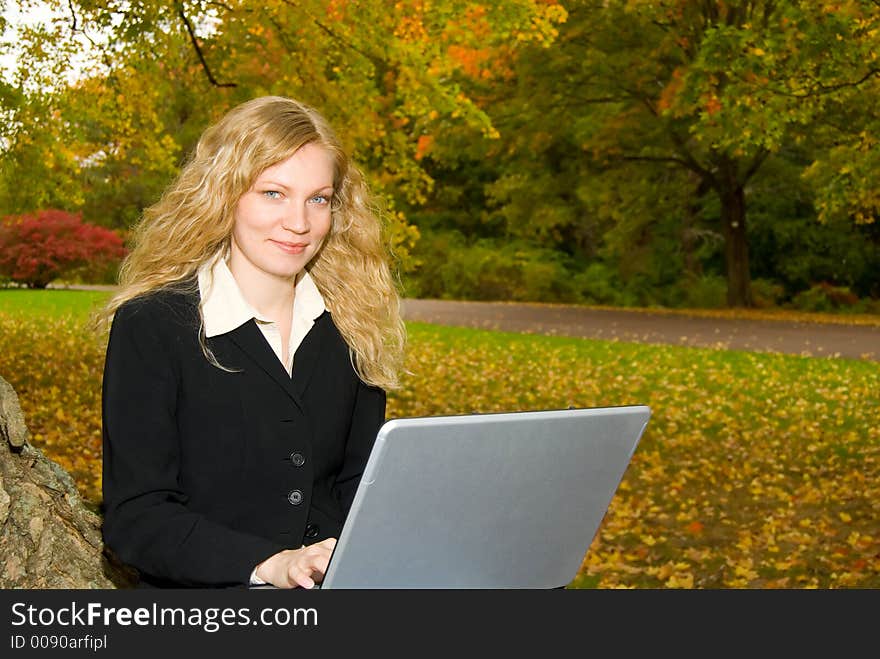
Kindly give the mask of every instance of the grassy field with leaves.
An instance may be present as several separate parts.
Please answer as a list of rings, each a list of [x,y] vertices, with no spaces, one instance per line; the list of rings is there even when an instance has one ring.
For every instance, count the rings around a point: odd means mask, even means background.
[[[389,396],[388,417],[635,404],[650,404],[654,415],[572,587],[709,588],[879,588],[880,579],[880,364],[875,362],[637,344],[484,331],[412,323],[410,329],[409,373],[403,389]],[[96,500],[100,497],[100,388],[105,338],[88,329],[87,315],[107,294],[72,291],[0,291],[0,374],[17,389],[35,443],[72,473],[85,497]]]

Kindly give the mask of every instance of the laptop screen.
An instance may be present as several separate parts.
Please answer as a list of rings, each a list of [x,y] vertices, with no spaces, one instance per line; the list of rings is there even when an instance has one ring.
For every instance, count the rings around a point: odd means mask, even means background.
[[[552,588],[566,585],[575,577],[651,416],[648,406],[613,407],[397,419],[386,422],[380,430],[351,509],[330,562],[321,588]]]

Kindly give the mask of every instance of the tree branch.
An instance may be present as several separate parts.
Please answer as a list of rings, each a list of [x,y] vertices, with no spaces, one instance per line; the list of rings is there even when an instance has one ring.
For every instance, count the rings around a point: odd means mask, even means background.
[[[813,91],[804,91],[804,93],[797,92],[786,94],[797,98],[805,98],[811,96],[830,93],[846,87],[856,87],[867,81],[872,77],[880,74],[880,69],[871,69],[861,78],[855,81],[845,82],[827,86],[820,83],[813,87]]]
[[[744,174],[741,182],[744,184],[749,181],[751,177],[755,174],[770,153],[769,150],[761,149],[756,155]]]
[[[688,168],[695,172],[708,181],[714,186],[717,182],[716,178],[711,171],[701,166],[689,151],[681,138],[669,127],[667,132],[683,159],[687,164]]]
[[[689,151],[684,142],[668,123],[664,122],[663,126],[681,157],[677,158],[671,156],[665,159],[680,164],[704,178],[713,184],[716,182],[716,178],[711,171],[701,166]],[[629,90],[623,89],[634,98],[642,103],[652,117],[661,122],[659,113],[649,98],[634,91]]]
[[[624,102],[628,97],[617,97],[613,96],[601,97],[581,97],[574,95],[569,95],[565,100],[543,104],[538,104],[535,109],[544,113],[552,112],[569,113],[568,116],[585,105]],[[511,124],[513,119],[523,119],[524,113],[520,110],[515,110],[499,114],[490,114],[493,125],[502,126],[506,124]],[[515,100],[515,94],[511,94],[501,97],[492,97],[493,104],[497,106]]]
[[[232,7],[225,3],[213,1],[204,2],[206,5],[210,5],[219,7],[233,14],[235,11]]]
[[[672,156],[631,156],[625,155],[620,157],[620,160],[629,161],[665,162],[678,164],[687,169],[693,170],[689,162],[683,158]]]
[[[210,69],[196,37],[192,25],[183,10],[183,6],[178,5],[178,14],[185,26],[192,45],[197,55],[203,69],[210,83],[216,87],[221,88],[226,88],[237,87],[237,83],[221,83],[216,80]]]
[[[338,34],[315,17],[291,0],[282,0],[283,4],[293,7],[302,11],[313,21],[315,25],[329,36],[346,47],[359,54],[372,63],[377,70],[383,71],[389,69],[389,63],[385,60],[360,48]]]
[[[79,28],[74,6],[72,0],[68,0],[68,8],[70,12],[71,22],[71,30],[72,34],[81,34],[91,45],[94,49],[100,52],[102,61],[107,68],[109,73],[108,76],[112,82],[115,82],[116,77],[113,71],[113,65],[111,60],[104,45],[96,43],[89,35],[86,31],[86,23],[85,18],[82,22],[82,27]]]
[[[72,0],[68,0],[68,6],[70,13],[72,21],[71,32],[76,33],[77,31],[77,19],[74,8]]]

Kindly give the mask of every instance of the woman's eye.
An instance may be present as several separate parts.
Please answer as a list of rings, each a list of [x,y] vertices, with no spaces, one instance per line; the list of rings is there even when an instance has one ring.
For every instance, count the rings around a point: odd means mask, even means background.
[[[281,198],[281,194],[279,191],[275,190],[268,190],[263,192],[263,195],[271,199],[279,199]]]
[[[310,200],[312,203],[321,204],[321,205],[330,203],[330,198],[326,195],[315,195]]]

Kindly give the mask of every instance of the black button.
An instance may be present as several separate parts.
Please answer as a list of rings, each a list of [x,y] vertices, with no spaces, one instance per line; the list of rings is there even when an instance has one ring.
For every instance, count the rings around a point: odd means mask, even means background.
[[[305,531],[305,538],[313,538],[317,537],[320,531],[320,527],[316,524],[311,523],[306,526]]]
[[[290,457],[292,464],[296,467],[301,467],[305,462],[305,458],[302,454],[298,452],[293,452]]]
[[[302,490],[296,489],[289,493],[287,498],[290,504],[295,505],[300,505],[303,500],[303,495]]]

